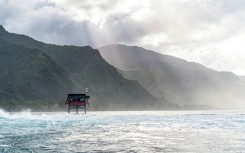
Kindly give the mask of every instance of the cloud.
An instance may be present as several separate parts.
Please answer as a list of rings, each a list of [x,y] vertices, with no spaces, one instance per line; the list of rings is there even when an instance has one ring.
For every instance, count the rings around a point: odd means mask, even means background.
[[[217,70],[228,71],[232,71],[238,74],[245,75],[245,46],[243,42],[245,34],[245,4],[244,0],[195,0],[124,0],[122,1],[116,0],[23,0],[2,0],[0,3],[0,24],[4,25],[8,31],[24,34],[28,35],[38,40],[50,43],[60,44],[89,45],[97,47],[109,44],[118,43],[130,45],[138,45],[143,47],[172,55],[192,61],[200,63]]]

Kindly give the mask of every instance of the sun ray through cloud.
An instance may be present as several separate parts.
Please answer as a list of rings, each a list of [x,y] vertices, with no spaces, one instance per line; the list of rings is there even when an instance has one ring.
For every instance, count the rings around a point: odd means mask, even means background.
[[[163,53],[176,56],[191,61],[197,62],[220,71],[231,71],[239,75],[245,75],[244,64],[244,48],[243,41],[245,17],[245,3],[241,0],[236,1],[236,3],[232,3],[228,0],[220,0],[214,1],[210,0],[202,1],[178,0],[134,0],[136,1],[126,0],[122,1],[116,0],[97,0],[93,1],[85,0],[42,0],[38,1],[26,0],[22,2],[15,0],[2,0],[0,4],[1,11],[0,16],[1,22],[7,30],[22,34],[26,34],[38,40],[50,43],[73,45],[90,45],[95,48],[110,44],[116,44],[137,45]],[[229,60],[225,55],[229,56],[233,60]],[[208,62],[211,59],[216,62]],[[216,54],[212,55],[214,49]],[[21,24],[12,24],[14,23],[23,23]],[[200,47],[207,49],[201,49]]]

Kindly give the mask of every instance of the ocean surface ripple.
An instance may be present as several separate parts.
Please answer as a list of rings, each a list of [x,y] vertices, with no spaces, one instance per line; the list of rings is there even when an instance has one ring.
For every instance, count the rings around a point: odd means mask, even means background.
[[[117,112],[88,112],[86,115],[82,113],[78,115],[63,113],[33,113],[29,112],[9,113],[0,110],[0,152],[7,153],[53,153],[57,152],[62,153],[80,152],[78,153],[95,152],[148,152],[200,153],[209,152],[245,153],[245,111],[167,111]]]

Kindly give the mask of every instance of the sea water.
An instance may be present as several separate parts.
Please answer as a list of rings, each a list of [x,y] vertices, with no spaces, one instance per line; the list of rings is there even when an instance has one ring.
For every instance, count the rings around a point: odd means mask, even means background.
[[[79,115],[63,113],[33,113],[29,112],[13,113],[6,113],[0,109],[0,152],[15,153],[26,153],[31,152],[35,153],[56,152],[64,153],[79,152],[115,152],[159,152],[208,153],[213,152],[224,153],[235,152],[240,153],[245,152],[245,111],[167,111],[117,112],[87,112],[87,114],[80,113]]]

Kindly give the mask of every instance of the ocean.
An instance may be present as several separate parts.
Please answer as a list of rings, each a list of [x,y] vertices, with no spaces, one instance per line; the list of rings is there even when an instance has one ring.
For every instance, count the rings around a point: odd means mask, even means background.
[[[41,112],[32,113],[28,111],[16,113],[8,113],[0,110],[0,152],[7,153],[70,153],[74,152],[81,153],[85,153],[89,152],[93,153],[102,152],[110,153],[130,152],[149,153],[153,152],[188,153],[245,153],[245,111],[128,111],[118,112],[114,111],[100,112],[87,112],[86,116],[83,112],[78,115],[74,113],[68,114],[64,112],[49,113]]]

